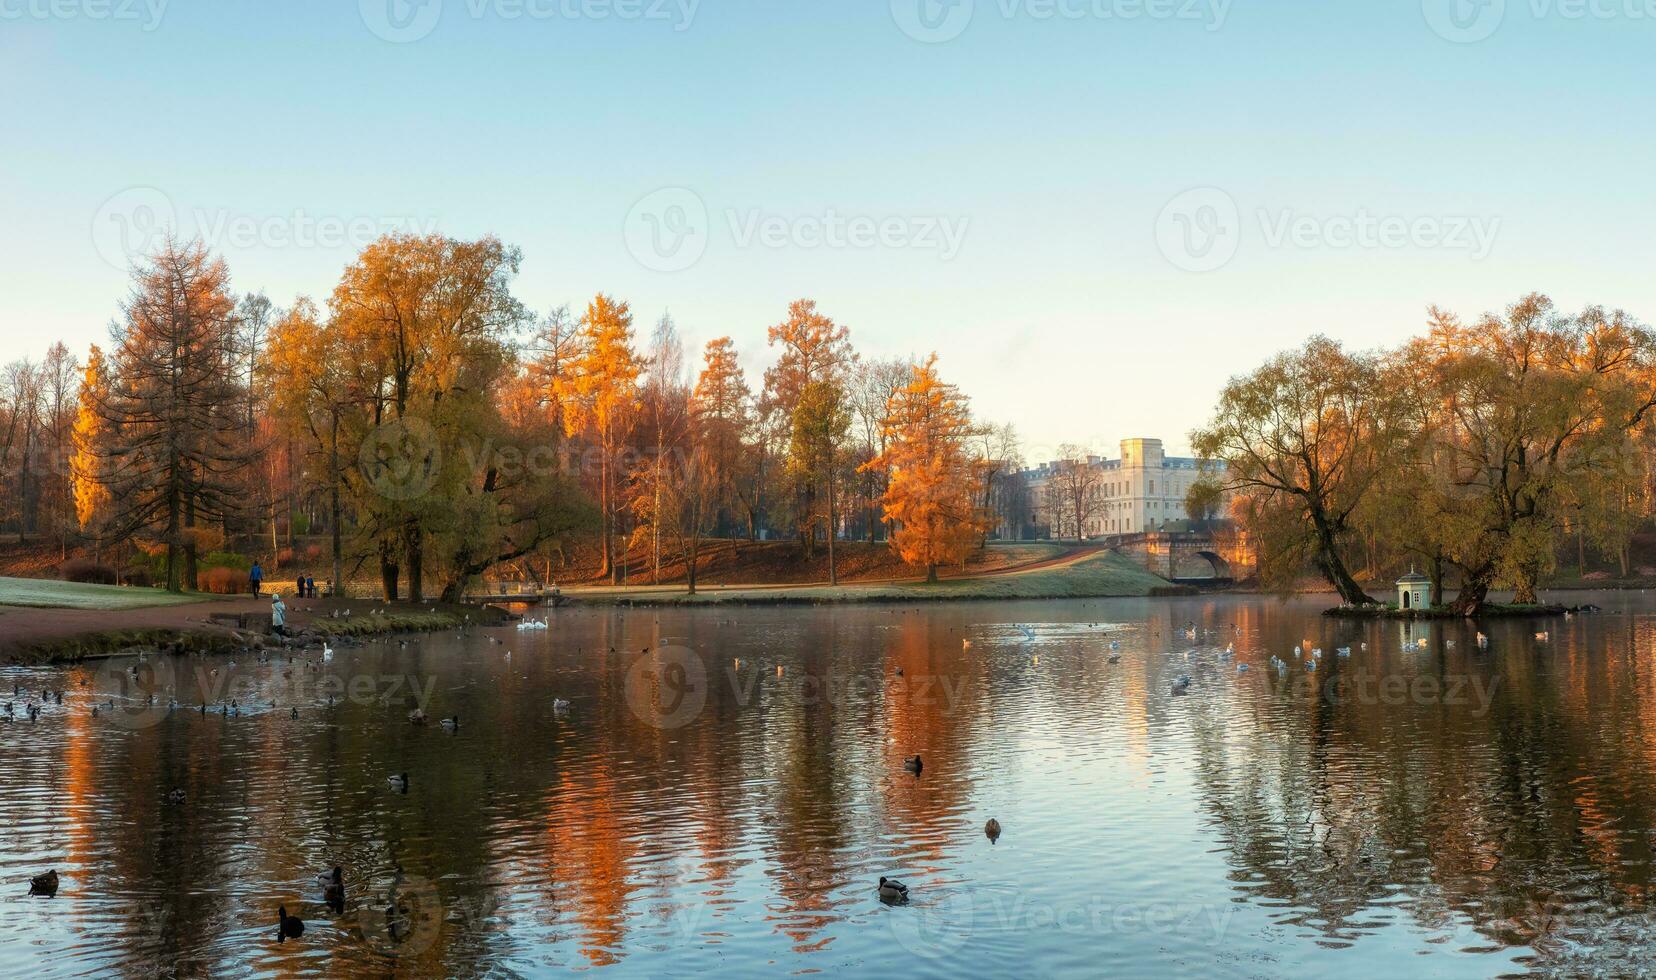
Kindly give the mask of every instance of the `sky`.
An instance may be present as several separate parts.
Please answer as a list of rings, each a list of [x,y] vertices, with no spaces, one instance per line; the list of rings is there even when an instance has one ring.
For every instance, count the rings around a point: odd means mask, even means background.
[[[605,292],[631,302],[642,333],[669,311],[692,349],[730,334],[754,380],[771,358],[764,335],[798,297],[814,298],[870,357],[939,356],[940,371],[969,395],[980,418],[1017,425],[1032,463],[1072,441],[1116,457],[1119,439],[1150,435],[1181,451],[1227,379],[1319,331],[1358,349],[1390,344],[1420,331],[1431,303],[1472,316],[1541,290],[1567,310],[1598,303],[1656,321],[1652,98],[1656,74],[1656,0],[422,0],[1,0],[0,361],[104,341],[128,287],[127,265],[162,228],[202,239],[226,257],[237,291],[263,290],[280,306],[303,294],[324,301],[355,252],[386,229],[499,238],[523,250],[515,294],[537,312]]]

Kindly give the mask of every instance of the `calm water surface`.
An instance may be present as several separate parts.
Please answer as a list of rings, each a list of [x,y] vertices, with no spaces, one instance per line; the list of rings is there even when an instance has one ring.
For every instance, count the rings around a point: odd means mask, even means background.
[[[1553,623],[1544,643],[1529,622],[1497,623],[1482,653],[1465,625],[1344,624],[1317,616],[1321,602],[1239,598],[777,610],[555,611],[545,633],[504,629],[386,641],[288,661],[150,658],[67,670],[8,670],[0,680],[20,709],[41,687],[66,691],[34,721],[0,721],[0,975],[414,976],[429,975],[763,976],[870,969],[907,975],[1477,976],[1650,970],[1656,787],[1656,597],[1611,593],[1602,613]],[[315,875],[337,863],[346,869],[344,912],[326,906]],[[308,921],[302,940],[274,942],[278,902]],[[875,894],[882,873],[909,884],[911,904],[888,908]],[[28,878],[52,867],[63,877],[55,899],[28,897]],[[1294,645],[1326,651],[1313,672]],[[407,771],[408,792],[393,791],[386,775]],[[997,844],[982,829],[991,816],[1005,827]],[[901,762],[918,751],[925,763],[917,778]],[[433,723],[406,720],[421,699]],[[458,713],[454,734],[434,721]]]

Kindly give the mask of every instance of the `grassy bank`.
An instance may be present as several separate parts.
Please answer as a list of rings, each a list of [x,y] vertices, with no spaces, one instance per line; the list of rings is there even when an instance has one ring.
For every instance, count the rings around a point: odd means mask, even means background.
[[[202,597],[182,597],[187,601],[158,607],[112,608],[107,604],[77,608],[0,606],[0,663],[44,664],[93,659],[137,650],[235,654],[253,648],[281,645],[268,631],[268,600],[215,601]],[[405,605],[386,608],[384,604],[367,600],[308,600],[295,604],[290,613],[289,629],[301,642],[454,629],[465,624],[498,625],[512,618],[501,609],[455,605]],[[351,616],[335,615],[349,609]]]
[[[776,588],[707,588],[694,595],[662,592],[583,595],[577,600],[584,605],[632,605],[805,604],[1128,597],[1186,593],[1126,558],[1112,553],[1101,553],[1067,564],[1022,573],[949,580],[929,585],[922,582]]]
[[[196,594],[174,594],[158,589],[89,584],[44,579],[0,578],[0,606],[12,606],[28,608],[56,608],[112,611],[182,605],[213,600],[212,596]]]

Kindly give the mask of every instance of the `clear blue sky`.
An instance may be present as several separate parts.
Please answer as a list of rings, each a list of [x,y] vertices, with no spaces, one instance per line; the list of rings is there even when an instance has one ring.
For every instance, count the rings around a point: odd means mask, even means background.
[[[1652,111],[1656,26],[1637,0],[1606,0],[1580,18],[1556,0],[1343,2],[1220,0],[871,0],[864,2],[709,1],[693,8],[650,0],[428,0],[388,21],[386,0],[170,0],[156,17],[137,0],[0,0],[0,77],[7,91],[0,264],[0,360],[38,354],[60,335],[77,348],[102,340],[126,288],[115,229],[159,197],[186,234],[207,233],[229,261],[236,289],[325,298],[356,245],[307,239],[293,216],[431,228],[462,237],[493,233],[524,250],[518,295],[538,310],[606,291],[631,301],[643,326],[669,308],[694,345],[729,332],[756,374],[768,358],[762,337],[793,297],[813,296],[873,355],[938,354],[985,418],[1017,422],[1038,457],[1055,443],[1156,435],[1181,448],[1226,378],[1319,330],[1358,346],[1391,342],[1419,328],[1429,302],[1474,314],[1540,289],[1568,308],[1595,301],[1656,320]],[[817,245],[816,226],[830,215],[891,223],[887,242]],[[1345,229],[1366,217],[1395,219],[1394,240],[1348,246]],[[638,254],[639,243],[689,230],[692,244],[665,263]],[[1217,228],[1236,254],[1207,272],[1214,250],[1178,251]],[[953,251],[932,228],[939,220],[963,235]],[[392,23],[407,24],[416,40],[386,41]]]

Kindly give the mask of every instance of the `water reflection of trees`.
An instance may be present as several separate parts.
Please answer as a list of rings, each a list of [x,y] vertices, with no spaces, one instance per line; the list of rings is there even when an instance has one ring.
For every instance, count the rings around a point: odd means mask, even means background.
[[[1537,645],[1523,623],[1493,626],[1491,652],[1476,653],[1468,627],[1448,626],[1415,653],[1397,653],[1388,629],[1366,631],[1373,652],[1351,661],[1324,658],[1333,676],[1384,673],[1472,678],[1500,685],[1486,714],[1472,704],[1386,703],[1375,697],[1312,697],[1283,686],[1243,689],[1194,714],[1196,768],[1205,808],[1229,848],[1237,890],[1278,911],[1276,919],[1334,943],[1353,942],[1402,914],[1433,934],[1464,937],[1473,947],[1531,946],[1545,969],[1585,940],[1598,947],[1623,915],[1642,917],[1651,880],[1656,728],[1656,671],[1635,653],[1652,638],[1628,618],[1579,619],[1553,631],[1550,644]],[[1287,651],[1297,641],[1282,627],[1263,638],[1268,648]],[[1614,945],[1593,955],[1615,956]]]

